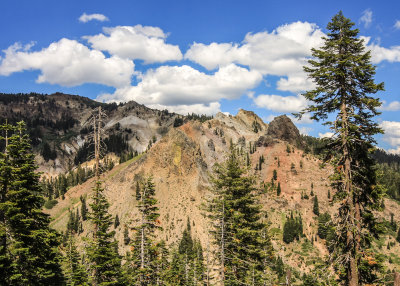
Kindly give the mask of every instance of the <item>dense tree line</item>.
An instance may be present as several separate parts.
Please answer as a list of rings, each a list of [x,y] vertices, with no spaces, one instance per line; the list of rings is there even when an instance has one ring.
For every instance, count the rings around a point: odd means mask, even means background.
[[[42,100],[43,102],[46,98],[46,95],[48,94],[44,94],[34,93],[32,92],[28,94],[20,93],[14,94],[0,93],[0,102],[6,105],[10,104],[8,103],[22,102],[27,103],[32,96],[38,100]]]
[[[127,153],[131,153],[132,151],[130,148],[125,136],[122,134],[117,133],[115,134],[111,134],[103,140],[105,152],[112,152],[119,156],[125,155]],[[74,163],[76,166],[87,161],[94,156],[94,145],[89,142],[85,142],[82,147],[79,148],[76,155],[75,154]]]
[[[187,114],[186,119],[189,120],[193,120],[202,122],[202,123],[207,121],[213,119],[213,116],[208,116],[204,114],[198,115],[200,114],[190,113],[192,114]]]

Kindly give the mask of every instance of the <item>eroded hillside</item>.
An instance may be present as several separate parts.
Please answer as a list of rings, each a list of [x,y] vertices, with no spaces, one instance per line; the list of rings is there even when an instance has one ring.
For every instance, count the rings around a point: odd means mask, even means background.
[[[123,241],[123,231],[126,225],[130,230],[128,235],[133,236],[132,228],[137,223],[138,213],[135,191],[136,182],[142,177],[153,175],[160,214],[159,222],[163,229],[157,235],[170,245],[178,241],[186,225],[187,218],[191,221],[193,237],[200,239],[205,249],[209,245],[208,224],[202,213],[202,205],[209,194],[210,182],[209,176],[212,172],[214,164],[225,160],[231,142],[240,148],[244,156],[249,152],[250,164],[250,172],[256,174],[260,201],[270,223],[270,231],[275,251],[285,263],[290,265],[300,273],[307,273],[328,254],[325,240],[318,237],[317,232],[318,226],[317,217],[313,212],[313,198],[318,197],[320,213],[335,213],[337,207],[330,201],[334,193],[330,186],[329,179],[332,170],[316,157],[303,151],[301,138],[297,129],[287,116],[278,117],[268,125],[252,112],[242,110],[235,116],[228,116],[221,113],[211,120],[205,122],[191,121],[177,128],[173,128],[145,153],[125,163],[118,165],[102,176],[106,195],[111,205],[109,213],[120,218],[120,226],[115,230],[121,255],[130,248]],[[94,185],[93,179],[70,189],[54,208],[48,211],[54,219],[52,226],[61,231],[65,230],[70,210],[74,210],[80,206],[79,196],[87,196],[90,202],[91,190]],[[381,251],[387,258],[386,265],[388,269],[399,268],[400,262],[400,247],[398,243],[387,250],[386,245],[394,240],[393,234],[386,234],[381,240],[376,242],[374,251]],[[283,225],[291,213],[302,218],[304,236],[288,244],[283,242]],[[400,207],[396,202],[386,199],[384,212],[379,215],[381,219],[389,220],[392,212],[396,221],[400,221]],[[90,236],[91,226],[85,220],[81,237]],[[274,186],[280,183],[281,191],[280,196],[270,184],[275,172]],[[130,120],[122,116],[114,121],[122,123]],[[260,157],[264,159],[260,166]]]

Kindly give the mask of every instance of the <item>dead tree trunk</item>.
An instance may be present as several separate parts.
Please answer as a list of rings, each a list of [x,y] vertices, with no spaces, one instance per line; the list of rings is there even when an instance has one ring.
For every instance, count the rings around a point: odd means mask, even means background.
[[[394,274],[394,286],[400,286],[400,273],[396,272]]]
[[[284,285],[288,286],[291,286],[291,271],[289,268],[286,273],[286,284]]]
[[[225,283],[225,204],[223,201],[222,208],[221,229],[221,247],[220,251],[221,255],[221,271],[220,269],[221,275],[221,281],[222,281],[221,285],[224,285]]]

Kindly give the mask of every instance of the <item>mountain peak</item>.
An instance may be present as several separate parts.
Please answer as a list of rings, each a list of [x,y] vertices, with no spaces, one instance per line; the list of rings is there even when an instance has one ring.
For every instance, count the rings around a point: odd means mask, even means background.
[[[300,134],[299,130],[297,128],[288,116],[284,115],[282,115],[274,118],[270,123],[268,127],[267,134],[265,135],[268,135],[274,138],[286,141],[292,144],[295,144],[301,141]]]
[[[240,109],[235,117],[237,119],[241,121],[247,126],[250,128],[254,128],[254,125],[257,125],[258,131],[265,132],[267,129],[268,125],[264,123],[262,119],[252,111],[248,111],[243,109]]]

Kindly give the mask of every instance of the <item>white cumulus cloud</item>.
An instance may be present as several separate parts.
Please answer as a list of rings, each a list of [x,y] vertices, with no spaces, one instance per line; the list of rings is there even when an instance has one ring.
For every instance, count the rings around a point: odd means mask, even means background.
[[[368,28],[372,22],[372,16],[373,14],[371,10],[369,9],[365,9],[367,10],[364,10],[361,17],[359,21],[361,22],[359,23],[363,23],[365,28]]]
[[[117,89],[113,94],[105,94],[96,98],[101,101],[128,101],[133,100],[148,106],[165,106],[172,110],[179,110],[179,108],[189,107],[193,108],[197,105],[202,104],[203,110],[210,110],[215,111],[219,109],[218,101],[224,98],[229,99],[236,99],[245,94],[248,90],[257,86],[260,82],[262,78],[261,74],[256,71],[250,71],[245,68],[232,64],[221,68],[213,74],[210,75],[199,71],[187,65],[181,66],[162,66],[156,69],[151,69],[139,77],[140,81],[137,85]]]
[[[400,20],[396,20],[396,21],[394,25],[395,30],[396,29],[400,29]]]
[[[158,63],[175,60],[178,61],[182,59],[182,53],[177,45],[166,44],[166,40],[167,36],[160,28],[148,26],[137,25],[135,26],[122,26],[103,28],[103,33],[96,35],[84,37],[94,49],[110,52],[108,53],[124,58],[144,60],[147,63]]]
[[[296,76],[288,76],[288,78],[280,78],[277,83],[277,89],[280,90],[285,91],[289,91],[295,93],[307,90],[312,90],[315,86],[314,82],[310,79],[305,77],[303,74],[300,74]]]
[[[379,110],[384,111],[399,111],[400,109],[400,102],[398,101],[393,101],[388,104],[387,103],[386,101],[383,101],[383,105],[379,108]]]
[[[295,92],[301,91],[309,88],[313,85],[308,79],[302,68],[307,62],[307,58],[311,57],[311,48],[314,47],[318,48],[323,44],[322,37],[324,34],[316,25],[306,22],[294,22],[294,23],[283,25],[271,32],[250,33],[246,35],[242,43],[212,43],[208,45],[200,43],[194,43],[186,53],[185,58],[197,63],[210,70],[232,63],[248,66],[252,70],[256,70],[265,75],[285,76],[278,83],[278,89]]]
[[[388,153],[393,154],[395,154],[400,155],[400,146],[394,149],[390,149],[389,148]]]
[[[92,14],[88,14],[84,13],[79,17],[79,21],[85,23],[86,23],[93,20],[101,21],[102,22],[110,20],[104,15],[102,14],[96,14],[98,13]]]
[[[218,102],[211,102],[207,104],[203,104],[181,105],[169,105],[151,104],[147,106],[154,109],[162,110],[166,109],[170,111],[170,112],[174,112],[180,114],[185,115],[193,113],[198,114],[214,115],[219,112],[220,112],[220,103]]]
[[[31,45],[24,47],[17,43],[4,50],[5,56],[1,61],[0,66],[0,75],[7,76],[13,73],[28,70],[40,70],[41,73],[37,79],[37,83],[42,83],[59,84],[65,86],[75,86],[87,83],[97,83],[117,87],[129,85],[134,71],[134,65],[132,61],[123,59],[116,56],[106,58],[102,52],[95,50],[91,50],[77,41],[64,38],[57,42],[52,43],[48,47],[36,52],[30,51]]]
[[[364,39],[366,47],[366,48],[370,50],[371,52],[372,60],[371,58],[372,63],[377,64],[378,64],[383,61],[394,62],[400,62],[400,46],[393,46],[389,48],[387,48],[383,47],[376,43],[370,43],[371,37],[366,37],[362,36],[359,38]]]
[[[277,112],[298,112],[304,109],[307,105],[307,101],[304,97],[300,95],[296,96],[291,96],[269,95],[260,95],[254,99],[254,103],[259,107],[264,108]]]
[[[318,133],[319,138],[331,138],[335,135],[334,134],[333,132],[327,132],[325,133]]]
[[[381,121],[383,122],[379,125],[384,131],[383,140],[384,140],[390,144],[391,146],[400,147],[400,122],[394,121]]]

